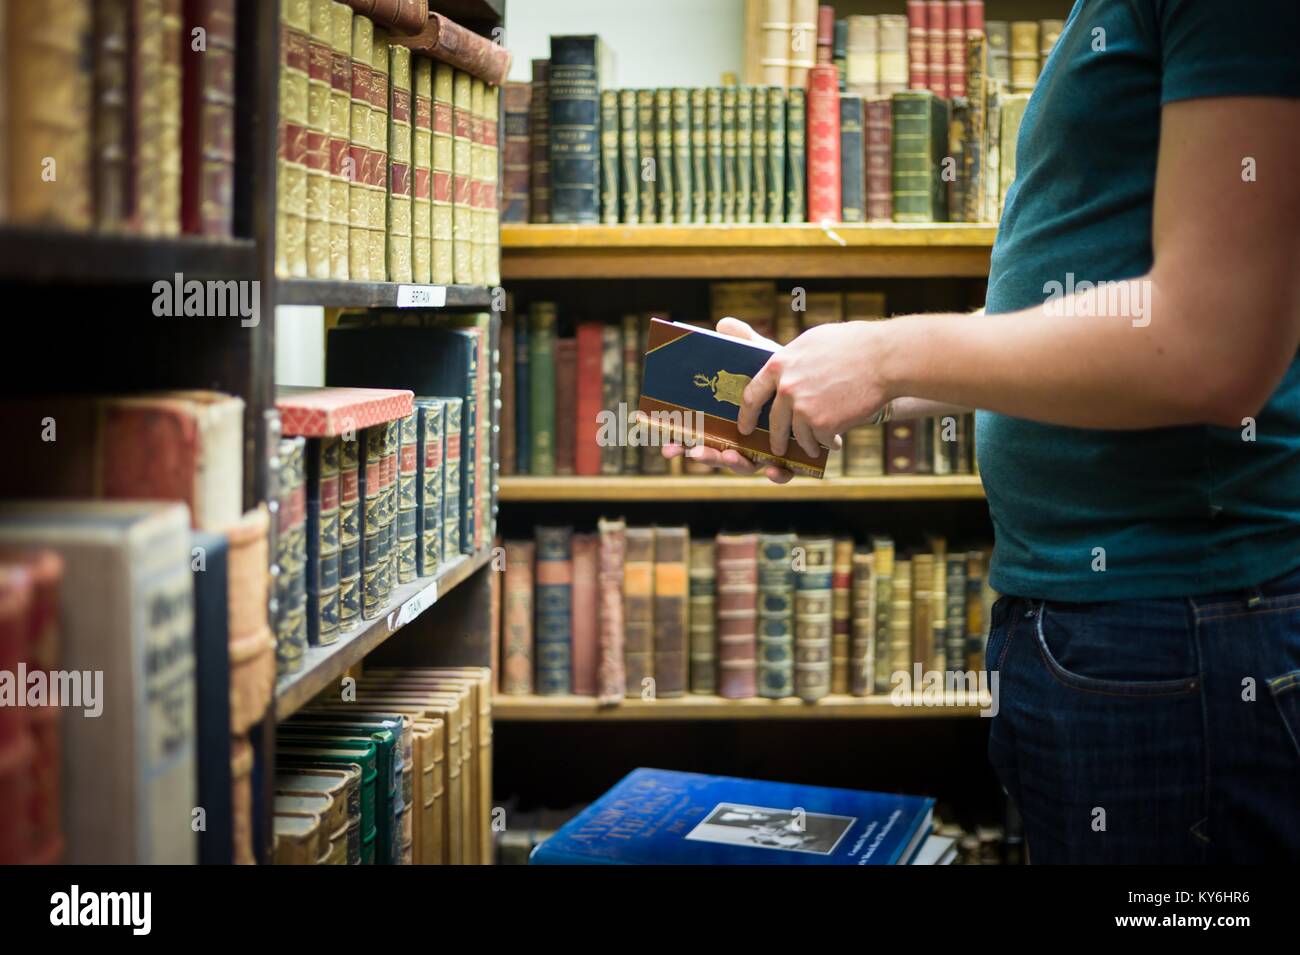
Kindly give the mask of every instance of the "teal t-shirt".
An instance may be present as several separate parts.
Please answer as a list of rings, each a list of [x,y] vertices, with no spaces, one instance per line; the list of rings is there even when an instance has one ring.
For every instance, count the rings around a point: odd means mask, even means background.
[[[1300,363],[1295,361],[1255,422],[1254,441],[1244,429],[1193,426],[1134,431],[1106,431],[1045,425],[993,413],[977,414],[976,448],[997,535],[989,582],[997,591],[1018,596],[1085,602],[1146,597],[1187,596],[1259,584],[1300,566]],[[1174,101],[1215,96],[1300,96],[1300,0],[1077,0],[1026,107],[1016,149],[1016,179],[1008,192],[991,263],[986,312],[992,314],[1042,306],[1054,283],[1119,280],[1146,274],[1153,262],[1151,235],[1161,106]],[[1256,177],[1298,175],[1300,168],[1256,169]]]

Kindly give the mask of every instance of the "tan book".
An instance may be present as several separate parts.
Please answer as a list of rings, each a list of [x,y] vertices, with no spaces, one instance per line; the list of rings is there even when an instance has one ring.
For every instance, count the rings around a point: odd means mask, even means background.
[[[534,543],[530,540],[512,540],[505,544],[506,558],[504,595],[501,691],[507,695],[527,695],[533,692],[534,603],[533,590]]]
[[[831,688],[833,621],[833,580],[834,540],[828,537],[800,538],[796,554],[795,595],[795,651],[794,692],[805,702],[814,702],[826,696]]]
[[[387,233],[387,263],[389,280],[396,282],[413,282],[413,159],[412,155],[413,87],[411,52],[404,46],[389,43],[390,87],[389,91]]]
[[[330,276],[330,211],[331,185],[329,173],[329,147],[333,62],[331,46],[334,30],[334,18],[330,0],[309,0],[310,25],[308,39],[308,111],[305,160],[307,178],[305,239],[308,277],[324,280]]]
[[[1039,23],[1040,72],[1047,59],[1064,29],[1065,21],[1058,19],[1041,19]]]
[[[1040,70],[1040,27],[1038,21],[1013,21],[1010,26],[1011,93],[1027,93],[1032,92]]]
[[[716,639],[716,546],[712,539],[690,541],[689,591],[689,689],[691,693],[714,695],[718,691]]]
[[[825,324],[842,322],[844,315],[844,301],[843,294],[838,292],[810,292],[806,294],[805,309],[800,315],[802,330]]]
[[[878,17],[873,15],[852,15],[847,18],[846,59],[846,81],[847,92],[864,97],[878,95],[880,90],[880,22]]]
[[[932,577],[930,591],[930,615],[931,633],[929,654],[923,659],[919,658],[927,671],[943,672],[946,668],[947,631],[947,543],[945,538],[931,535],[928,540],[933,559],[931,567]]]
[[[273,816],[273,852],[275,865],[316,865],[324,854],[328,858],[329,850],[328,836],[324,831],[319,814],[307,812],[281,812],[277,810]]]
[[[455,140],[453,129],[454,70],[446,64],[435,61],[433,79],[433,173],[432,196],[432,281],[436,284],[448,285],[456,282],[453,255],[455,229],[453,212],[455,189]]]
[[[387,226],[389,162],[388,135],[389,135],[390,41],[386,31],[376,28],[374,32],[370,77],[371,85],[369,124],[373,165],[369,193],[370,281],[389,281],[387,249],[388,245]]]
[[[774,281],[730,281],[712,282],[709,286],[710,310],[710,325],[714,328],[723,317],[733,317],[745,322],[763,337],[772,338],[774,333],[774,303],[776,299],[776,290]]]
[[[483,112],[484,148],[484,175],[482,198],[483,223],[482,230],[484,274],[482,280],[484,284],[494,288],[501,284],[499,227],[500,219],[500,126],[498,118],[500,114],[500,87],[489,85],[485,87]]]
[[[851,689],[851,638],[853,563],[854,546],[851,538],[837,538],[834,542],[833,558],[832,599],[831,692],[837,694],[848,694]]]
[[[689,528],[683,527],[654,527],[654,672],[656,697],[669,698],[684,695],[688,686],[689,574],[690,545]]]
[[[743,65],[742,76],[744,84],[755,85],[763,83],[762,64],[764,38],[763,22],[768,0],[744,0],[743,48]]]
[[[308,185],[309,69],[310,0],[287,0],[281,4],[280,141],[277,192],[277,255],[284,254],[278,271],[287,276],[305,278],[308,274],[306,223]],[[144,204],[146,195],[153,195],[152,184],[157,175],[156,162],[146,144],[146,130],[137,134],[137,180],[138,214],[147,223],[152,212]],[[144,111],[148,106],[138,99],[142,94],[137,84],[137,108]],[[137,76],[138,85],[145,80]]]
[[[912,555],[910,560],[911,578],[911,629],[913,654],[907,668],[910,674],[913,663],[919,663],[926,668],[933,654],[933,637],[932,618],[933,610],[932,591],[934,580],[935,559],[933,553],[917,552]]]
[[[473,119],[473,83],[468,73],[455,70],[452,93],[452,122],[453,136],[452,265],[455,284],[474,284],[473,250],[473,154],[472,141]]]
[[[627,527],[625,533],[624,586],[623,590],[624,608],[626,695],[631,698],[639,698],[648,685],[645,681],[653,679],[655,666],[654,653],[655,624],[654,615],[654,529],[646,527]]]
[[[877,672],[877,686],[880,693],[883,679],[883,692],[889,692],[894,686],[893,676],[898,673],[905,673],[910,681],[912,670],[912,662],[915,658],[913,647],[913,610],[912,589],[913,577],[912,562],[907,559],[894,561],[892,569],[891,598],[887,624],[888,639],[887,644],[888,665],[885,673]]]
[[[789,87],[794,88],[804,88],[807,84],[808,73],[816,61],[818,5],[817,0],[791,0],[789,55]]]
[[[889,96],[907,89],[909,84],[908,67],[908,21],[906,16],[901,14],[881,14],[879,18],[879,95]]]
[[[348,280],[350,276],[350,178],[348,174],[351,136],[352,92],[351,50],[353,23],[353,12],[347,4],[331,0],[329,7],[330,14],[329,41],[331,62],[330,75],[328,142],[329,194],[327,216],[329,231],[329,277],[335,280]]]
[[[884,474],[884,448],[883,425],[861,425],[850,429],[844,437],[844,474],[851,477],[870,476],[879,476]]]
[[[158,223],[160,235],[173,236],[180,234],[181,202],[182,52],[182,0],[163,0],[160,28],[162,51],[159,73],[159,177],[154,186],[158,193]]]
[[[889,693],[892,657],[891,640],[893,636],[892,623],[894,618],[893,595],[893,580],[896,570],[894,542],[889,537],[877,536],[872,538],[872,569],[876,622],[874,637],[875,662],[873,692],[877,694]],[[908,622],[910,628],[910,606]]]
[[[1001,98],[1000,131],[999,195],[1004,199],[1016,176],[1016,147],[1020,128],[1030,95],[1029,93],[1004,94]]]
[[[486,184],[484,137],[485,83],[480,79],[471,75],[470,82],[470,186],[469,215],[470,255],[470,284],[481,285],[485,274],[484,254],[484,240],[483,190]]]
[[[860,548],[852,553],[850,677],[849,692],[856,696],[870,696],[874,691],[876,607],[875,599],[874,554],[870,548]]]
[[[412,133],[412,225],[412,277],[414,282],[424,284],[432,282],[432,216],[433,62],[419,55],[412,57],[413,104]]]
[[[789,88],[791,57],[790,51],[791,23],[791,0],[763,0],[761,32],[760,84],[771,87]]]
[[[349,184],[349,278],[354,281],[372,281],[370,246],[370,181],[373,177],[374,156],[371,147],[371,65],[373,58],[374,30],[372,22],[364,16],[354,16],[351,21],[351,68],[349,153],[346,174]]]

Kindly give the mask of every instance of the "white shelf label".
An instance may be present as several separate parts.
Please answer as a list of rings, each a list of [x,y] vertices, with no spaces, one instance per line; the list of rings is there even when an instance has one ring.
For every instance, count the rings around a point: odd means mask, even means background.
[[[437,581],[435,580],[404,603],[401,606],[390,621],[390,630],[395,630],[408,624],[437,601]]]
[[[446,287],[431,285],[413,285],[401,284],[398,288],[396,305],[400,308],[414,307],[439,308],[446,306]]]

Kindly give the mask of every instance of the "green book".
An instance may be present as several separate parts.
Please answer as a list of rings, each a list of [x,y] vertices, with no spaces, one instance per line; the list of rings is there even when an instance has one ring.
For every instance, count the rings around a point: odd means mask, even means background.
[[[689,92],[686,88],[676,88],[671,91],[671,119],[675,209],[674,222],[688,224],[691,220],[691,206],[693,195],[691,149],[691,118]]]
[[[787,143],[786,136],[786,92],[784,88],[774,86],[767,88],[767,179],[767,222],[778,223],[785,221],[785,170]]]
[[[709,223],[717,224],[723,221],[722,205],[723,183],[723,174],[722,90],[718,86],[705,89],[706,111],[706,137],[707,143],[706,166],[706,216]]]
[[[620,184],[622,199],[622,221],[628,224],[636,224],[640,221],[639,192],[640,171],[637,117],[637,90],[625,89],[618,92],[620,131],[619,137],[620,149]]]
[[[701,223],[706,221],[705,209],[707,188],[706,163],[707,136],[706,107],[706,92],[704,88],[694,88],[689,91],[691,130],[691,181],[690,222]]]
[[[309,741],[297,739],[277,740],[275,759],[277,767],[319,766],[324,765],[340,768],[357,765],[361,771],[361,864],[374,864],[376,860],[376,844],[378,832],[376,824],[376,790],[379,773],[377,766],[377,749],[373,741],[364,747],[333,745],[317,745]]]
[[[740,86],[736,93],[736,222],[746,224],[752,222],[753,180],[753,119],[754,101],[753,88],[749,86]]]
[[[768,192],[767,183],[768,157],[768,147],[767,94],[766,88],[760,86],[753,89],[752,97],[753,101],[752,136],[753,141],[751,197],[751,219],[755,224],[768,222],[767,211]]]
[[[795,577],[792,552],[797,540],[795,534],[761,534],[759,538],[758,569],[758,623],[757,674],[758,692],[761,697],[775,699],[794,695],[794,605]]]
[[[600,137],[601,159],[600,180],[601,222],[605,224],[615,224],[619,222],[620,163],[619,146],[620,135],[618,93],[614,90],[602,90],[600,98],[600,118],[601,128]]]
[[[655,107],[653,90],[636,90],[636,114],[638,145],[638,185],[640,208],[640,223],[652,223],[657,221],[656,202],[657,176],[655,172]]]
[[[529,340],[531,443],[530,463],[532,475],[555,475],[555,344],[557,313],[555,303],[535,302],[530,305],[530,327]]]
[[[675,208],[673,157],[673,141],[671,89],[661,88],[654,91],[655,149],[655,160],[657,219],[658,223],[673,223]]]
[[[623,315],[621,322],[621,335],[623,347],[623,413],[627,414],[637,408],[640,395],[641,327],[642,322],[638,313],[628,313]],[[639,472],[640,450],[633,442],[627,442],[622,448],[622,472],[626,474],[635,474]]]
[[[733,223],[737,221],[736,208],[737,172],[736,168],[737,150],[737,91],[735,87],[723,87],[722,92],[722,107],[721,111],[722,131],[722,222]]]
[[[893,122],[892,136],[893,156],[892,172],[893,218],[895,222],[940,222],[947,220],[947,182],[943,179],[941,162],[946,153],[949,129],[947,101],[926,90],[908,90],[895,93],[892,100]]]
[[[786,114],[785,219],[786,223],[800,223],[806,220],[806,99],[805,90],[792,87],[789,91]]]

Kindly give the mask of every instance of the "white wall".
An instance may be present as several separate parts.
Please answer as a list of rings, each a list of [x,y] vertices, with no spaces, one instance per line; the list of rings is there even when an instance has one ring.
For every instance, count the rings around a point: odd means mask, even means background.
[[[320,386],[324,384],[324,309],[316,306],[279,306],[276,310],[275,357],[275,383],[285,385]]]
[[[549,57],[549,36],[568,34],[598,34],[613,51],[614,77],[602,78],[604,87],[719,86],[721,73],[729,71],[741,75],[743,61],[744,0],[507,0],[505,44],[514,55],[510,79],[524,81],[531,79],[531,59]]]

